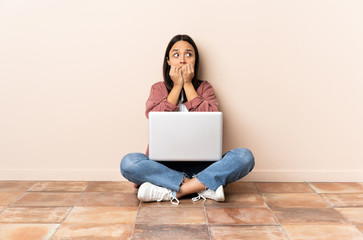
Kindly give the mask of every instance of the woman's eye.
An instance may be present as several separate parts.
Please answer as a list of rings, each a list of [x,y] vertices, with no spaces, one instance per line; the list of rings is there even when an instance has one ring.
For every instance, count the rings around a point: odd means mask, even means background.
[[[177,57],[180,55],[177,53],[176,53],[172,56]]]
[[[190,57],[193,55],[191,53],[187,53],[187,56]]]

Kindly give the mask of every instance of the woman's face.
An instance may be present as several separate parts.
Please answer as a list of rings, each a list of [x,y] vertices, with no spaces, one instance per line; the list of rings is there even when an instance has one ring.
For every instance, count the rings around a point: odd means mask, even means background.
[[[177,42],[172,46],[172,47],[169,53],[169,57],[167,61],[170,66],[182,67],[183,65],[187,64],[191,64],[194,69],[195,59],[195,52],[193,46],[187,42],[182,40]]]

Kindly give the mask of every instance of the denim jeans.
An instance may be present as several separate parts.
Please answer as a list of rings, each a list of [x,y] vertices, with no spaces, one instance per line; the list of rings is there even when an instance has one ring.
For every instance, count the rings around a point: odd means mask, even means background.
[[[149,182],[156,185],[178,192],[184,177],[190,178],[195,177],[207,187],[215,191],[221,185],[225,186],[230,183],[234,182],[248,174],[255,166],[254,158],[250,150],[243,148],[239,148],[229,151],[223,155],[222,159],[218,161],[206,162],[166,162],[164,161],[160,162],[149,160],[147,155],[140,153],[128,153],[122,160],[120,166],[122,175],[130,181],[139,185],[145,182]]]

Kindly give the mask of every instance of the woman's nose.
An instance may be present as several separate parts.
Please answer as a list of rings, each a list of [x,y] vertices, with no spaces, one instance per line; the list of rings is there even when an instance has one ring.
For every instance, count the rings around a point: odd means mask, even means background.
[[[180,63],[183,64],[185,64],[186,63],[185,58],[182,54],[180,58]]]

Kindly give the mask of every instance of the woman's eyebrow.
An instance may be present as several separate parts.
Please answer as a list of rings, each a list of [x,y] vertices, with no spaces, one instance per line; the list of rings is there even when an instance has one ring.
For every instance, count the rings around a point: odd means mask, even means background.
[[[171,52],[179,51],[179,49],[173,49]],[[186,49],[186,51],[187,51],[190,52],[188,51],[193,52],[193,49]]]

